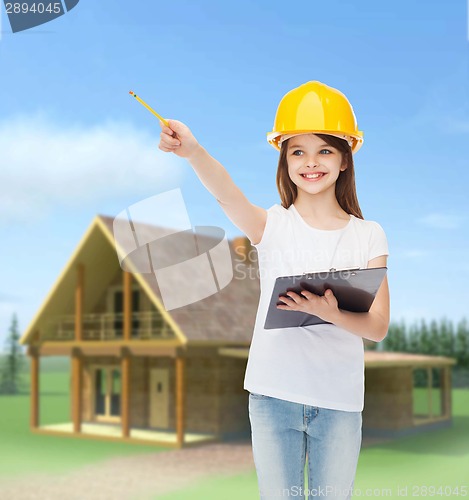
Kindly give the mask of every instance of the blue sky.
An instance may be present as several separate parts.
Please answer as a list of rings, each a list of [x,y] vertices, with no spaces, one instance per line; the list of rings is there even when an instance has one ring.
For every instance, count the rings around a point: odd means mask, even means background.
[[[240,234],[185,161],[157,150],[160,130],[157,120],[127,94],[132,89],[164,116],[186,122],[202,145],[226,167],[233,179],[253,203],[267,208],[280,200],[274,183],[278,154],[266,141],[266,133],[271,130],[277,106],[283,94],[305,82],[316,79],[343,91],[351,101],[366,142],[355,158],[358,197],[365,218],[378,221],[386,231],[390,252],[388,262],[392,320],[448,317],[456,322],[466,315],[469,296],[468,229],[469,54],[467,4],[461,1],[447,3],[407,1],[384,2],[309,1],[167,2],[108,0],[81,0],[75,9],[53,22],[13,35],[3,9],[0,44],[0,204],[2,278],[0,282],[0,343],[5,336],[14,311],[23,333],[96,213],[114,216],[130,205],[169,189],[180,188],[193,225],[215,225],[224,228],[229,238]]]

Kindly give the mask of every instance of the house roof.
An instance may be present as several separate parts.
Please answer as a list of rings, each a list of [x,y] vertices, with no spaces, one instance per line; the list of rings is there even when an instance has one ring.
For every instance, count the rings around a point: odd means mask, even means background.
[[[435,356],[398,352],[383,351],[365,350],[364,354],[365,368],[402,367],[433,367],[453,365],[457,362],[454,358],[439,356]],[[218,353],[223,356],[242,358],[247,359],[249,352],[249,348],[239,348],[233,347],[231,348],[219,348]]]
[[[238,239],[229,240],[232,262],[233,278],[228,285],[216,293],[194,303],[169,311],[170,315],[189,341],[224,341],[230,343],[250,343],[254,326],[259,298],[260,287],[258,279],[240,279],[239,271],[241,266],[247,267],[245,263],[238,261],[233,248]],[[194,234],[192,230],[175,239],[173,244],[178,248],[173,248],[170,241],[159,250],[159,261],[160,267],[174,263],[174,255],[192,257],[194,242]],[[139,275],[146,283],[157,307],[162,307],[163,301],[155,274],[144,273]],[[197,232],[197,244],[200,253],[208,251],[221,241],[217,238],[211,236],[207,233]],[[147,253],[135,252],[128,257],[137,269],[141,261],[147,258]],[[112,236],[113,217],[99,216]],[[187,286],[184,277],[181,282],[181,286]],[[251,264],[257,270],[257,261]],[[245,242],[249,241],[244,237]],[[258,275],[251,272],[251,275]]]
[[[155,275],[150,272],[141,272],[148,260],[148,251],[145,244],[130,253],[122,261],[122,268],[133,273],[134,278],[146,292],[151,301],[171,325],[182,343],[191,342],[234,344],[249,344],[252,336],[259,298],[259,281],[256,272],[239,273],[243,266],[246,271],[248,264],[237,259],[234,250],[234,245],[239,242],[239,237],[229,241],[233,278],[228,285],[212,295],[188,305],[167,311]],[[129,249],[135,246],[135,235],[130,232],[119,235],[119,243],[115,242],[113,229],[114,217],[98,214],[93,220],[35,316],[20,339],[21,344],[31,343],[33,332],[44,327],[50,315],[65,314],[73,314],[76,273],[76,264],[82,261],[85,265],[85,311],[91,309],[103,280],[107,282],[115,274],[119,267],[119,257],[125,255]],[[186,231],[185,237],[179,237],[173,242],[167,237],[165,245],[158,248],[158,268],[174,264],[174,256],[194,257],[194,232]],[[220,242],[219,235],[211,236],[209,231],[196,233],[196,243],[199,253],[206,252]],[[163,237],[172,233],[171,228],[133,222],[133,229],[138,228],[139,234],[153,235],[158,234]],[[250,265],[257,271],[257,262],[253,261]],[[241,237],[247,244],[249,239]],[[183,279],[181,286],[186,284]]]
[[[456,364],[456,359],[448,357],[399,352],[377,351],[370,350],[365,352],[365,361],[366,367],[371,368],[377,366],[381,367],[386,366],[394,367],[395,366],[410,366],[414,367],[443,366]]]

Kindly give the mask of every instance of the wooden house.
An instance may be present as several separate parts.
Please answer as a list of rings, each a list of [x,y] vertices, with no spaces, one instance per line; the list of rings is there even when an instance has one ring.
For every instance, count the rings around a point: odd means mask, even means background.
[[[178,447],[250,436],[248,409],[248,393],[243,388],[244,373],[259,299],[256,252],[244,236],[229,241],[234,276],[228,285],[214,294],[188,305],[166,311],[155,274],[138,272],[148,255],[146,249],[130,254],[124,264],[119,262],[113,230],[113,218],[98,214],[94,219],[19,342],[28,346],[28,354],[31,358],[31,431],[96,439],[113,439]],[[364,418],[364,435],[400,435],[420,429],[451,424],[450,379],[452,359],[367,351],[365,355],[366,371],[366,392]],[[68,356],[71,360],[70,387],[71,401],[69,421],[52,425],[40,425],[40,359],[45,356]],[[436,368],[442,372],[438,412],[434,395],[427,415],[418,417],[413,409],[413,371],[424,367],[431,375]],[[210,249],[220,241],[208,235],[198,235],[196,246],[192,232],[184,242],[183,255],[196,257],[202,249]],[[170,254],[182,249],[167,247]]]
[[[452,426],[451,373],[451,367],[457,363],[455,359],[446,357],[394,352],[365,351],[365,407],[363,413],[363,437],[402,437],[420,432],[444,428]]]
[[[373,350],[365,350],[364,356],[365,368],[365,401],[363,413],[362,434],[364,438],[395,438],[407,436],[421,432],[450,427],[452,423],[451,394],[451,366],[457,362],[453,358],[396,352],[381,352]],[[247,360],[249,349],[243,348],[225,348],[220,350],[221,354],[241,358]],[[371,341],[365,341],[365,345],[375,343]]]

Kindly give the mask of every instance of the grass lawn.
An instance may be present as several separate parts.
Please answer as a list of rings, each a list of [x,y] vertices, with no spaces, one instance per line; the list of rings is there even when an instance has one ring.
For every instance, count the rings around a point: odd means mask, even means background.
[[[469,497],[469,389],[453,389],[453,424],[452,428],[397,440],[391,443],[361,449],[354,487],[355,493],[354,497],[384,497],[388,498],[419,497],[452,498]],[[255,500],[259,498],[256,473],[253,471],[247,474],[227,477],[216,477],[187,489],[166,495],[155,496],[153,500],[181,500],[189,498],[193,500],[211,499],[236,500],[240,499]],[[307,477],[305,469],[305,487],[307,487]],[[438,492],[439,486],[443,489]]]
[[[456,494],[454,488],[464,486],[469,490],[469,389],[453,389],[453,427],[413,437],[403,438],[394,442],[361,449],[354,489],[363,497],[401,498],[405,496],[428,496],[453,498],[469,496],[469,492]],[[152,446],[31,434],[29,427],[29,374],[25,372],[23,380],[23,394],[16,396],[0,396],[0,478],[36,472],[67,472],[80,466],[102,461],[112,457],[153,452],[166,449]],[[255,469],[246,474],[224,477],[213,477],[185,490],[154,498],[161,500],[203,499],[246,500],[259,498]],[[45,364],[41,366],[40,379],[41,402],[40,415],[41,424],[58,422],[70,420],[70,406],[69,379],[68,366],[54,366]],[[432,487],[443,487],[443,491],[432,493]]]
[[[169,448],[147,445],[138,445],[120,442],[103,441],[36,434],[31,433],[29,428],[30,412],[29,375],[24,374],[22,387],[23,391],[20,395],[12,396],[0,395],[0,477],[10,477],[35,472],[51,472],[58,473],[65,472],[90,463],[103,461],[109,458],[140,453],[151,453]],[[70,412],[69,373],[62,371],[49,370],[47,367],[40,372],[40,424],[47,424],[70,421]]]

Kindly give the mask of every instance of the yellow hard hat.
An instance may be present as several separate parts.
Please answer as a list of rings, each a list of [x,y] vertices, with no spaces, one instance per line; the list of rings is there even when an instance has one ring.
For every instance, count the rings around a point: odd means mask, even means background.
[[[285,94],[279,104],[275,118],[273,130],[267,133],[267,141],[278,150],[280,150],[281,137],[285,135],[308,133],[319,133],[333,135],[346,139],[351,145],[352,153],[356,153],[363,144],[363,132],[358,130],[356,118],[352,107],[345,95],[336,89],[317,81],[311,81],[301,85]]]

